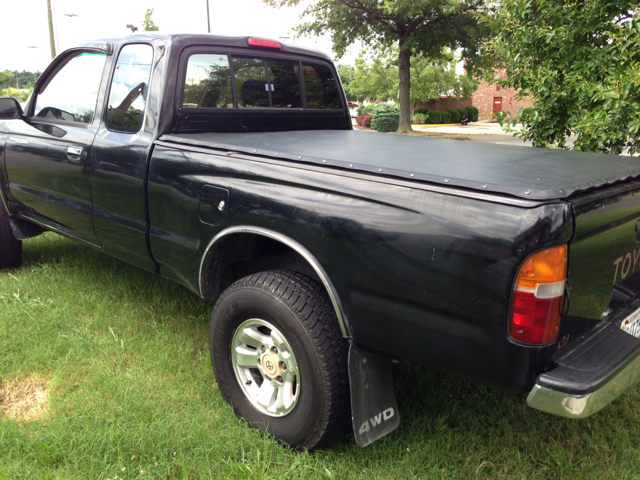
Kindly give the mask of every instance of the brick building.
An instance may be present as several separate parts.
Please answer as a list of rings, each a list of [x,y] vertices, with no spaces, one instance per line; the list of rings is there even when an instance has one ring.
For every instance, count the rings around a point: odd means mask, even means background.
[[[504,88],[495,84],[490,84],[484,79],[478,88],[469,99],[458,99],[454,97],[442,97],[438,100],[433,100],[426,103],[413,103],[412,113],[417,108],[426,108],[437,111],[445,111],[451,109],[457,109],[471,105],[479,109],[479,120],[492,120],[494,112],[501,110],[510,110],[516,113],[523,107],[531,107],[534,103],[529,99],[516,100],[515,98],[517,91],[511,88]]]

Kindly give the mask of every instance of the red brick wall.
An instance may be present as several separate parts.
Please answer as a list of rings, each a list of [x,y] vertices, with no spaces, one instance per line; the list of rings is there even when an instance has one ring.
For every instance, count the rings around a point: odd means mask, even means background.
[[[476,107],[480,111],[479,120],[490,120],[493,116],[493,106],[495,97],[502,97],[502,110],[506,111],[510,110],[516,113],[523,107],[531,107],[534,103],[529,99],[516,100],[515,98],[517,91],[511,88],[503,88],[495,84],[490,85],[487,81],[483,81],[474,93],[472,97],[472,105]]]
[[[531,107],[534,103],[529,99],[517,100],[515,98],[517,90],[509,88],[503,88],[495,84],[490,85],[487,81],[483,81],[473,95],[471,99],[457,99],[454,97],[445,97],[425,103],[416,103],[412,105],[412,112],[417,108],[427,108],[432,110],[441,111],[463,108],[470,105],[475,106],[479,111],[479,120],[491,120],[493,117],[493,106],[495,97],[502,97],[502,110],[506,111],[510,110],[516,113],[523,107]]]

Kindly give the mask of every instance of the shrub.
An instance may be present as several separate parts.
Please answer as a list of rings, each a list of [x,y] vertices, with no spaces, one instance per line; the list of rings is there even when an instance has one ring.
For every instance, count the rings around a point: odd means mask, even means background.
[[[428,116],[423,113],[414,113],[414,114],[411,118],[412,123],[415,124],[425,124],[427,121],[427,117]]]
[[[479,111],[476,107],[472,106],[467,106],[465,109],[469,118],[469,120],[474,122],[478,121]]]
[[[368,113],[363,113],[365,114],[359,115],[356,118],[356,123],[361,126],[366,127],[370,127],[371,121],[372,116]]]
[[[427,115],[432,111],[426,108],[419,108],[414,110],[414,114],[418,114],[418,113],[422,114]]]
[[[460,114],[457,109],[452,109],[445,112],[449,114],[449,122],[446,123],[458,123],[460,120]]]
[[[398,107],[394,105],[380,104],[372,114],[371,124],[371,128],[383,132],[388,132],[397,131],[399,124],[399,111]]]
[[[444,124],[449,123],[451,122],[451,118],[449,112],[441,112],[441,119],[440,123]]]
[[[427,115],[427,120],[426,118],[427,123],[432,124],[436,124],[440,123],[441,117],[441,112],[435,111],[429,111]]]
[[[374,104],[371,104],[367,105],[362,105],[358,107],[357,111],[357,115],[360,116],[366,114],[366,113],[370,114],[375,110],[377,106]]]

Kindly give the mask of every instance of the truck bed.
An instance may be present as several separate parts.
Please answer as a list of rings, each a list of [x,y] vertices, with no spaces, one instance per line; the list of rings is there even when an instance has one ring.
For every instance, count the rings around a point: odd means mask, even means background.
[[[406,136],[357,131],[317,130],[259,133],[207,133],[163,135],[160,140],[216,149],[229,150],[307,163],[317,164],[454,186],[495,193],[503,193],[522,198],[542,200],[566,198],[573,194],[635,178],[640,176],[640,162],[637,158],[620,156],[614,158],[604,154],[578,152],[504,145],[500,146],[453,140]]]

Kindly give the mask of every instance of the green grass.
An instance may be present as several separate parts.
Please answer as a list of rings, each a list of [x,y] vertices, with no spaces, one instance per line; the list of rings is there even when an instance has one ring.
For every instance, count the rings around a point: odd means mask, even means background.
[[[49,390],[48,413],[28,422],[0,414],[0,479],[213,478],[330,478],[345,479],[468,478],[638,478],[640,474],[640,392],[636,387],[590,420],[570,421],[528,409],[524,396],[494,391],[447,375],[414,366],[400,366],[394,371],[402,425],[394,433],[364,449],[357,448],[351,435],[345,435],[325,450],[308,453],[289,450],[236,418],[219,393],[210,367],[207,343],[208,320],[212,306],[180,286],[50,233],[24,243],[24,267],[0,272],[0,384],[32,377],[46,379]]]

